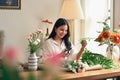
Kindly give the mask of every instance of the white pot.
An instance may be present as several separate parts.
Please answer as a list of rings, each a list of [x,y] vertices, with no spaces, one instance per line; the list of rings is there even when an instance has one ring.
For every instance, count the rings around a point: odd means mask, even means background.
[[[36,53],[33,53],[29,55],[28,60],[28,69],[31,70],[37,70],[38,66],[38,59],[36,55]]]

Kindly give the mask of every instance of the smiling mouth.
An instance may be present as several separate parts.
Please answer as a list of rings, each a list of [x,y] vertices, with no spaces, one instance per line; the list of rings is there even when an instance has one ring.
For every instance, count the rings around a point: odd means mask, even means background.
[[[59,35],[62,37],[66,36],[62,34],[63,35]]]

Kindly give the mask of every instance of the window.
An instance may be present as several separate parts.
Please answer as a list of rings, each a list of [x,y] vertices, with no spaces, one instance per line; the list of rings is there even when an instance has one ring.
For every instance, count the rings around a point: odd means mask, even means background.
[[[110,1],[112,0],[85,0],[85,17],[86,15],[85,22],[85,37],[89,37],[94,39],[90,41],[89,41],[87,46],[87,50],[88,49],[93,52],[98,53],[105,55],[106,51],[106,46],[108,45],[98,46],[98,43],[93,40],[98,36],[99,32],[98,34],[97,31],[102,31],[103,27],[98,23],[96,22],[102,21],[107,18],[110,14],[111,13],[108,13],[109,8],[110,10],[110,3],[111,5]]]

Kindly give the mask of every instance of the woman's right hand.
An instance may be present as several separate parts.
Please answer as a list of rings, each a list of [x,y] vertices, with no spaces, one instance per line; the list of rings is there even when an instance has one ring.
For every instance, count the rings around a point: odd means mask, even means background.
[[[60,54],[62,57],[66,57],[67,55],[67,51],[65,50],[60,53]]]

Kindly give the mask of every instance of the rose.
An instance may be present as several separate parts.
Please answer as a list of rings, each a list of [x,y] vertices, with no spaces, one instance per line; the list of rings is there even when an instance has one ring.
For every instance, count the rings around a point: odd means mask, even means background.
[[[103,28],[102,32],[101,32],[95,40],[96,41],[100,43],[99,45],[105,44],[112,45],[119,45],[120,43],[120,35],[117,29],[116,31],[115,28],[112,32],[110,29],[109,24],[107,24],[107,21],[110,20],[110,17],[106,18],[103,22],[97,22],[103,24],[104,25]],[[120,22],[118,26],[120,27]]]
[[[120,34],[116,33],[118,32],[113,32],[113,34],[111,36],[111,41],[117,45],[119,45],[120,43]]]
[[[107,30],[106,30],[101,33],[103,38],[103,39],[108,40],[110,37],[110,32]]]
[[[105,44],[119,45],[120,43],[120,35],[117,30],[116,32],[115,30],[110,32],[109,30],[104,30],[103,28],[103,31],[99,34],[98,38],[97,38],[94,40],[100,43],[100,45]]]
[[[103,39],[102,34],[100,34],[97,39],[96,41],[100,42],[101,44],[103,41]]]

